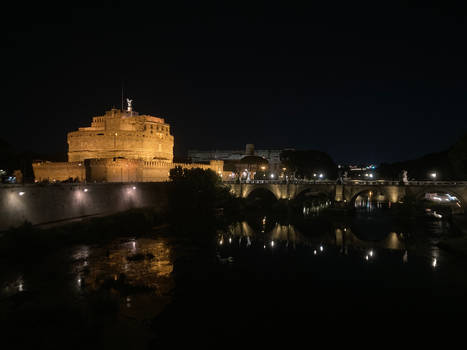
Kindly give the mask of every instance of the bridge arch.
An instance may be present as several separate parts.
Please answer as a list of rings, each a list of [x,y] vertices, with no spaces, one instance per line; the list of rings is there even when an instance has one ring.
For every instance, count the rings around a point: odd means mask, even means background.
[[[244,198],[251,199],[261,196],[261,197],[265,197],[269,196],[269,198],[273,198],[277,201],[279,199],[277,195],[270,188],[266,187],[259,187],[255,188],[250,188],[252,189],[244,194]]]
[[[313,187],[308,187],[306,188],[300,189],[295,195],[293,198],[295,200],[302,198],[309,197],[321,197],[332,201],[334,198],[334,193],[330,193],[322,189],[315,190],[317,189]]]
[[[460,207],[459,209],[461,213],[465,213],[465,200],[463,196],[458,192],[454,191],[450,188],[437,187],[433,186],[434,187],[429,187],[423,188],[415,192],[414,194],[416,202],[418,202],[422,201],[426,194],[431,193],[449,194],[450,195],[456,197],[459,203],[460,203]]]
[[[355,206],[355,202],[358,197],[366,193],[371,194],[369,193],[376,195],[374,196],[381,195],[389,202],[391,197],[390,198],[390,193],[383,187],[372,186],[370,187],[371,186],[364,188],[359,188],[353,191],[351,194],[349,201],[350,206],[353,207]]]

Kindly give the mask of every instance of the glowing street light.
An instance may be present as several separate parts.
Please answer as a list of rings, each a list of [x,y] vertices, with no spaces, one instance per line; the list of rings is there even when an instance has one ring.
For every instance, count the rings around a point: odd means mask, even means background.
[[[319,174],[319,178],[323,178],[324,175],[321,173]]]
[[[436,172],[432,172],[430,175],[430,176],[434,181],[436,179],[437,175],[437,173]]]
[[[20,197],[21,196],[22,196],[26,193],[24,192],[20,192],[18,193]]]

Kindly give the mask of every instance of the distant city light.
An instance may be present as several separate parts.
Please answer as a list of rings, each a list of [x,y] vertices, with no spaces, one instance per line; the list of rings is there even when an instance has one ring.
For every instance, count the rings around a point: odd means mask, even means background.
[[[86,188],[82,191],[87,192],[88,192],[88,189]]]
[[[20,197],[21,196],[22,196],[26,193],[24,192],[20,192],[18,193]]]
[[[438,259],[434,258],[432,264],[433,267],[436,267],[437,265],[437,260]]]
[[[270,177],[273,178],[274,178],[274,174],[270,174]]]
[[[434,180],[437,176],[437,173],[435,172],[431,173],[430,175]]]
[[[319,178],[323,178],[323,174],[321,172],[319,175]]]

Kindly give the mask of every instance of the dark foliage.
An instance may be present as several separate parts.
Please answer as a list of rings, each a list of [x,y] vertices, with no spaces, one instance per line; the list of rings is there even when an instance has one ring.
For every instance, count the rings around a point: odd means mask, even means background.
[[[282,164],[287,168],[287,172],[293,174],[295,178],[304,178],[311,179],[315,178],[313,174],[323,173],[326,179],[337,179],[337,166],[329,155],[324,152],[313,150],[284,150],[280,155]]]
[[[402,170],[407,170],[409,180],[413,179],[418,180],[424,180],[431,179],[429,174],[436,171],[438,180],[463,180],[467,179],[467,134],[464,134],[456,143],[447,150],[437,153],[431,153],[416,159],[388,164],[389,163],[383,163],[379,166],[378,171],[379,176],[386,179],[399,180]]]
[[[198,214],[212,212],[217,208],[221,208],[228,206],[233,197],[230,193],[228,188],[224,186],[216,173],[211,170],[204,170],[199,168],[189,169],[183,169],[180,167],[176,167],[170,170],[170,178],[172,181],[169,192],[169,211],[173,214],[179,215],[192,214]]]

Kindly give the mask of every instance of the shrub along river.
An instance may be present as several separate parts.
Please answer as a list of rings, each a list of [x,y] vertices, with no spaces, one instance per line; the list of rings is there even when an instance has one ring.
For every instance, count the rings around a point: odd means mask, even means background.
[[[331,216],[322,217],[315,212],[313,218],[293,223],[279,221],[265,215],[259,215],[221,227],[212,224],[189,222],[157,227],[133,236],[130,232],[99,243],[87,244],[77,243],[50,249],[46,245],[38,245],[28,258],[2,260],[0,280],[0,306],[2,341],[15,347],[80,348],[87,347],[140,349],[183,344],[188,345],[271,344],[281,341],[288,343],[304,340],[311,344],[324,338],[328,343],[366,341],[374,334],[385,338],[378,339],[394,340],[404,333],[413,334],[418,326],[422,327],[421,339],[429,339],[428,329],[438,334],[448,325],[452,331],[458,326],[457,317],[465,317],[467,288],[467,262],[464,257],[448,253],[436,248],[438,240],[451,233],[448,221],[420,219],[405,230],[383,211],[379,213],[358,212],[345,220]]]

